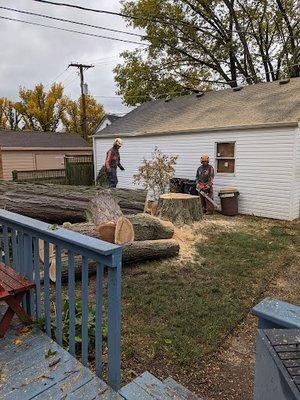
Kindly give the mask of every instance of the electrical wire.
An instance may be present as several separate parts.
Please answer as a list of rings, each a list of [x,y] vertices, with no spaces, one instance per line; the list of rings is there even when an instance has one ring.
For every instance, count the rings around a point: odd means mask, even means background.
[[[109,31],[113,32],[118,33],[135,36],[136,37],[142,38],[144,36],[138,34],[116,29],[104,27],[98,25],[94,25],[80,22],[67,19],[50,16],[43,14],[36,13],[23,10],[16,9],[8,7],[0,6],[0,9],[2,9],[19,13],[29,15],[36,16],[48,19],[53,20],[70,23],[82,26],[95,28],[97,29]]]
[[[19,19],[2,16],[0,16],[0,19],[8,20],[9,21],[20,22],[26,24],[43,27],[50,28],[62,31],[79,34],[87,36],[96,37],[104,39],[112,40],[122,42],[133,44],[136,44],[145,46],[149,46],[148,44],[124,39],[111,37],[85,32],[75,30],[71,29],[63,28],[55,26],[49,25],[33,22],[31,22]]]

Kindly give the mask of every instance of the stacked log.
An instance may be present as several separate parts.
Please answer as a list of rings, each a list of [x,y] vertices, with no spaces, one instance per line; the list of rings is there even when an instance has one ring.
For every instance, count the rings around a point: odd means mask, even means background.
[[[119,189],[105,189],[97,187],[45,184],[21,183],[4,181],[0,181],[0,208],[4,208],[10,211],[18,213],[47,222],[61,224],[66,221],[73,222],[82,222],[86,220],[86,211],[91,200],[96,196],[103,196],[104,199],[111,198],[115,199],[125,215],[143,212],[147,193],[143,190]]]

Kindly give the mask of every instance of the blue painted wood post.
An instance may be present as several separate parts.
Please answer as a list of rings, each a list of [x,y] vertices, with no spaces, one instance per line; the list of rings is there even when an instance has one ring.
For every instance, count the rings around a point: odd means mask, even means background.
[[[55,295],[56,317],[56,340],[58,344],[62,346],[62,278],[61,251],[62,251],[61,246],[57,245],[55,246],[56,264],[56,288]]]
[[[23,241],[23,269],[24,267],[23,273],[28,279],[32,281],[33,279],[33,262],[32,241],[32,236],[28,234],[24,234]],[[34,297],[33,290],[30,290],[30,291],[26,293],[26,305],[27,313],[31,316],[35,315],[34,314]]]
[[[3,239],[4,247],[3,245],[4,255],[4,263],[9,266],[10,265],[9,248],[9,238],[8,227],[5,225],[3,225]]]
[[[35,309],[36,307],[36,317],[38,321],[41,317],[41,289],[40,274],[40,270],[39,249],[39,245],[38,238],[34,237],[33,240],[33,251],[34,277],[34,281],[36,286],[35,290],[36,294],[35,298],[36,300]]]
[[[75,271],[74,254],[73,252],[69,250],[68,253],[68,286],[69,308],[69,351],[74,357],[75,355]]]
[[[49,268],[49,242],[45,241],[44,241],[44,306],[45,326],[46,332],[49,337],[51,337],[51,313],[50,294],[50,289]]]
[[[103,305],[103,279],[104,265],[97,262],[96,275],[96,299],[95,322],[95,362],[96,374],[102,379],[102,319],[103,309],[102,311]]]
[[[18,235],[16,230],[14,228],[12,231],[12,249],[13,265],[13,269],[14,267],[15,271],[20,272],[19,259],[19,252],[18,239]]]
[[[88,362],[88,345],[89,341],[88,332],[88,316],[89,312],[88,305],[88,261],[87,257],[83,256],[82,259],[82,361],[83,365],[87,366]]]
[[[112,266],[108,268],[108,384],[117,392],[120,388],[120,370],[121,364],[120,360],[121,332],[121,286],[122,254],[121,248],[115,251],[112,255]]]

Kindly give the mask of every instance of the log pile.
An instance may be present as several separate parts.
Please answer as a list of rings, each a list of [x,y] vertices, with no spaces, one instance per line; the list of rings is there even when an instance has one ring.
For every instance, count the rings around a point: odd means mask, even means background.
[[[98,187],[91,187],[64,185],[44,184],[22,183],[4,181],[0,181],[0,208],[4,208],[10,211],[18,213],[47,222],[61,224],[66,221],[73,222],[81,222],[86,221],[86,213],[89,203],[96,195],[101,196],[106,199],[114,198],[125,215],[143,212],[147,193],[143,190],[119,189],[105,189]]]

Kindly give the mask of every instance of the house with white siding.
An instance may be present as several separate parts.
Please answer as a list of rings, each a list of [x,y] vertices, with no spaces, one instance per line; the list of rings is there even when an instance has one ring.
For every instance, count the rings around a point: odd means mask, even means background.
[[[133,177],[144,158],[149,159],[156,146],[166,154],[178,155],[175,177],[194,179],[201,154],[208,153],[215,169],[214,192],[215,200],[218,201],[218,191],[224,187],[237,187],[240,193],[239,208],[240,213],[286,220],[292,220],[300,217],[300,77],[292,79],[217,91],[211,91],[178,97],[172,99],[151,101],[143,104],[101,131],[101,135],[95,134],[93,140],[95,170],[96,174],[104,163],[107,150],[111,147],[115,137],[120,137],[124,140],[120,155],[126,171],[118,171],[119,187],[133,188]]]

